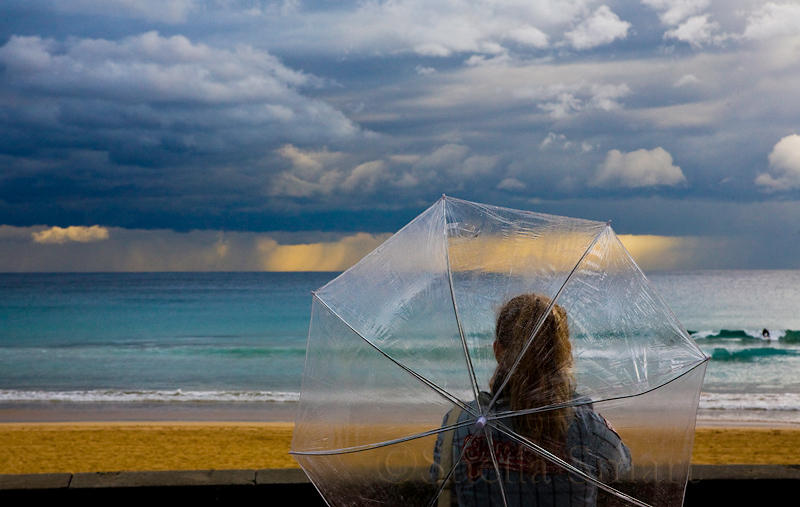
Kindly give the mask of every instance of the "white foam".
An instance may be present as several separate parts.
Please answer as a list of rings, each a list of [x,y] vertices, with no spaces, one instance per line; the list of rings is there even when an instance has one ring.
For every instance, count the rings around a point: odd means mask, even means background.
[[[785,411],[800,412],[800,393],[712,393],[702,392],[700,398],[699,409],[704,410],[755,411]]]
[[[107,403],[161,403],[234,402],[238,403],[293,402],[299,400],[299,393],[295,392],[265,391],[186,391],[178,390],[85,390],[63,391],[21,390],[0,390],[0,403],[41,402]]]

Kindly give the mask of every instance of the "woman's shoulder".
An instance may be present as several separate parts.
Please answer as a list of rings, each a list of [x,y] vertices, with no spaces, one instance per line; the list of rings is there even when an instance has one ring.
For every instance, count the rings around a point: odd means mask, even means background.
[[[601,435],[611,432],[618,437],[617,432],[604,416],[595,411],[591,403],[576,406],[574,411],[575,417],[573,423],[582,426],[594,434]]]

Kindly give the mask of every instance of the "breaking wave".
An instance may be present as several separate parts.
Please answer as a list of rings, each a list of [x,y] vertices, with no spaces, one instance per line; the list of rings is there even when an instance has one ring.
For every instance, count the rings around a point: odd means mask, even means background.
[[[751,361],[759,358],[781,356],[796,356],[800,355],[800,351],[773,348],[769,347],[757,347],[731,351],[725,348],[717,347],[712,352],[711,357],[713,361]]]
[[[707,340],[731,340],[735,339],[744,340],[775,341],[779,341],[787,343],[800,343],[800,331],[788,329],[780,329],[769,330],[770,335],[768,338],[762,337],[762,329],[752,329],[748,330],[738,329],[721,329],[719,330],[706,330],[702,331],[690,330],[688,331],[693,338]]]

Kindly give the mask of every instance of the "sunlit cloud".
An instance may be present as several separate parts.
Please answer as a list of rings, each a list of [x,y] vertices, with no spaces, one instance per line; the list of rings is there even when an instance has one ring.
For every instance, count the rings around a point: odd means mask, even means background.
[[[39,231],[32,232],[31,236],[34,242],[44,244],[63,244],[69,242],[77,242],[84,243],[100,241],[109,239],[109,232],[107,228],[96,225],[88,227],[84,226],[69,226],[65,228],[55,226]]]
[[[132,271],[342,271],[350,267],[389,238],[391,233],[336,233],[275,231],[268,233],[209,231],[176,232],[171,230],[151,230],[112,228],[101,228],[105,233],[72,233],[73,238],[79,237],[84,240],[66,240],[55,249],[52,243],[30,241],[34,233],[57,230],[66,231],[71,228],[15,227],[0,224],[0,272],[101,271],[105,272]],[[511,241],[489,235],[465,240],[453,239],[450,243],[450,258],[453,270],[470,270],[479,265],[482,269],[507,272],[509,258],[515,259],[515,270],[525,270],[526,263],[547,264],[553,269],[569,271],[577,256],[565,256],[564,251],[582,251],[588,242],[585,234],[552,234],[543,241],[530,241],[523,237]],[[640,266],[647,271],[731,266],[760,253],[760,246],[740,237],[739,241],[718,237],[644,235],[620,234],[619,238]],[[410,246],[404,258],[404,269],[430,269],[430,260],[422,259]],[[92,234],[105,239],[85,241]],[[70,230],[90,229],[77,227]]]
[[[700,259],[695,259],[697,248],[703,245],[703,239],[688,237],[673,237],[653,235],[623,235],[618,236],[622,243],[637,263],[645,270],[664,270],[691,267],[697,264]]]
[[[388,238],[390,234],[376,235],[365,233],[358,233],[333,242],[325,242],[288,245],[282,245],[272,239],[262,239],[257,242],[257,249],[260,256],[262,269],[268,271],[341,271],[350,267]]]

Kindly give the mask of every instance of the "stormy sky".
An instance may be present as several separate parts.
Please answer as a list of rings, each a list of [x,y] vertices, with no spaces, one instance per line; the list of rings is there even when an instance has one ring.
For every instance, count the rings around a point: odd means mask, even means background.
[[[800,1],[712,0],[571,1],[561,0],[328,1],[188,0],[4,0],[0,12],[0,271],[214,269],[339,269],[347,266],[445,193],[469,200],[608,221],[649,269],[716,268],[800,268],[800,96]]]

